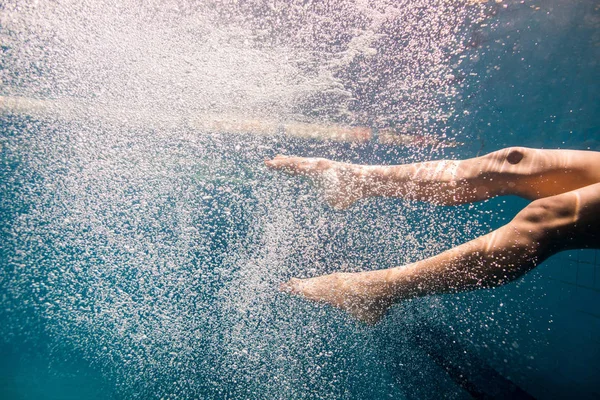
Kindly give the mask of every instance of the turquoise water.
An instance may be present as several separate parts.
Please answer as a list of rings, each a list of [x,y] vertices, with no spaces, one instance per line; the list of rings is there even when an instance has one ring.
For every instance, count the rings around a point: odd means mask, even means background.
[[[507,223],[527,202],[511,197],[451,208],[391,199],[366,200],[341,213],[328,208],[308,184],[267,171],[262,161],[279,153],[326,157],[353,162],[390,164],[441,158],[466,158],[512,145],[600,150],[599,70],[600,12],[595,2],[496,3],[464,8],[431,0],[393,9],[383,1],[365,9],[349,1],[334,7],[271,7],[266,3],[201,7],[182,3],[156,6],[133,3],[123,11],[103,6],[63,4],[2,9],[2,95],[61,101],[75,98],[90,109],[66,101],[58,112],[3,111],[0,132],[0,266],[0,397],[8,399],[249,398],[303,398],[344,399],[501,397],[508,390],[537,398],[597,398],[600,369],[600,259],[595,251],[566,252],[553,257],[521,280],[501,288],[458,295],[433,296],[401,303],[375,328],[356,323],[341,312],[277,293],[279,283],[291,277],[390,267],[430,256]],[[262,119],[297,120],[321,124],[341,123],[378,128],[394,127],[407,133],[463,143],[456,147],[432,146],[406,147],[384,144],[377,138],[362,144],[292,138],[280,131],[270,135],[235,134],[197,128],[187,110]],[[135,110],[122,121],[111,117],[122,110]],[[457,26],[450,36],[435,31],[443,26]]]

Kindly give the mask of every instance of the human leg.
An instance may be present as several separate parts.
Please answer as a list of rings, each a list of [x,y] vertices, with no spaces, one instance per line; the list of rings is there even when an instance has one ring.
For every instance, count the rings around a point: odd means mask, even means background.
[[[281,286],[281,290],[304,296],[308,299],[331,304],[348,312],[361,321],[372,324],[377,322],[392,304],[405,299],[429,295],[474,290],[502,285],[516,279],[529,271],[548,257],[560,251],[573,248],[600,247],[600,182],[572,191],[534,201],[519,213],[511,222],[495,231],[430,258],[400,267],[359,273],[336,273],[308,279],[293,279]]]
[[[499,195],[512,194],[533,200],[558,194],[600,182],[600,152],[561,150],[543,150],[514,147],[501,150],[479,157],[463,160],[446,160],[391,166],[370,166],[342,163],[320,158],[310,158],[278,156],[274,159],[266,161],[267,166],[294,175],[309,176],[322,188],[326,200],[335,208],[346,208],[359,199],[376,196],[400,197],[410,200],[426,201],[442,205],[453,205],[483,200]]]

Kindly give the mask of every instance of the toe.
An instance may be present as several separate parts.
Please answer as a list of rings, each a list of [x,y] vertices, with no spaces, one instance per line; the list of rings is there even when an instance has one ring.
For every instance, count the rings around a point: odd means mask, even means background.
[[[305,175],[314,169],[313,164],[310,159],[299,157],[282,156],[278,156],[271,160],[266,160],[265,163],[269,168],[276,169],[288,174],[295,175]]]
[[[291,172],[297,169],[297,161],[295,157],[284,156],[282,155],[277,155],[276,157],[270,160],[265,160],[265,165],[270,168],[283,170],[286,172]]]
[[[293,278],[287,282],[281,284],[279,288],[279,291],[287,293],[292,293],[296,294],[300,292],[299,287],[300,281],[302,280],[295,278]]]
[[[286,159],[286,157],[281,155],[277,155],[275,158],[271,159],[265,159],[265,165],[272,168],[277,168],[281,165],[282,161],[282,160]]]

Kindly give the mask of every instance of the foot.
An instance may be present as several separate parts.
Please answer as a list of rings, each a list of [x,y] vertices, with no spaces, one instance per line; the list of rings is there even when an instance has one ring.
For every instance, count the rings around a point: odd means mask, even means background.
[[[337,162],[321,158],[314,158],[292,157],[279,155],[272,160],[264,161],[269,168],[276,169],[291,175],[297,175],[309,177],[317,187],[322,190],[324,199],[333,207],[337,209],[345,209],[364,196],[361,181],[360,166],[345,163]]]
[[[330,304],[347,312],[360,321],[372,325],[378,322],[385,314],[393,302],[390,285],[382,275],[383,271],[375,271],[359,273],[336,273],[308,279],[293,279],[280,286],[280,291],[300,295],[310,300]]]

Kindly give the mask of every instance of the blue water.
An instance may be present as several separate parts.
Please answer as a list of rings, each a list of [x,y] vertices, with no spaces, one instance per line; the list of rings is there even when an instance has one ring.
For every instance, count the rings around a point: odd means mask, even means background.
[[[424,258],[490,231],[510,220],[528,202],[511,196],[459,207],[441,207],[390,199],[372,199],[341,212],[327,208],[308,184],[267,171],[261,161],[278,153],[328,157],[352,162],[389,164],[441,158],[467,158],[513,145],[600,150],[600,68],[600,11],[592,1],[574,4],[558,1],[539,5],[511,3],[510,7],[490,6],[491,23],[469,30],[468,59],[457,70],[456,113],[441,128],[463,145],[452,148],[401,148],[372,142],[358,145],[275,137],[240,136],[203,132],[183,127],[174,132],[116,127],[97,129],[95,124],[46,120],[20,115],[1,116],[0,180],[0,397],[4,399],[253,398],[469,398],[495,385],[490,369],[536,398],[597,398],[600,394],[600,310],[600,256],[593,251],[557,255],[520,280],[498,289],[417,299],[396,305],[379,325],[367,328],[338,311],[277,293],[277,284],[291,277],[394,266]],[[443,365],[446,358],[464,363],[453,343],[486,366],[488,382],[465,383]],[[366,90],[357,106],[376,114],[377,108]]]

